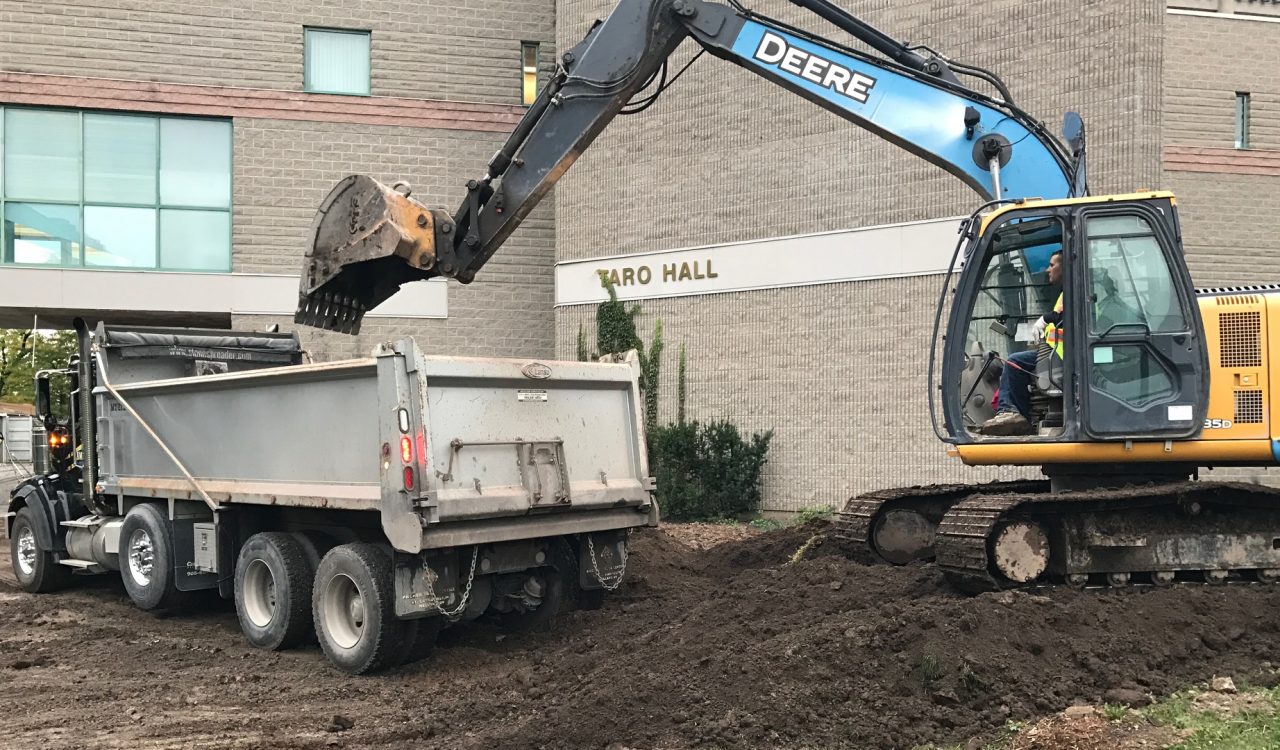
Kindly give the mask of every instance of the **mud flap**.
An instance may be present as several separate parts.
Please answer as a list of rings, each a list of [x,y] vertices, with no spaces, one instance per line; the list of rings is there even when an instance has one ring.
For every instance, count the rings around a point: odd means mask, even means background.
[[[175,569],[174,584],[179,591],[194,591],[216,588],[220,585],[218,572],[203,572],[196,567],[196,545],[195,522],[187,519],[179,519],[170,523],[172,547],[174,551],[174,565]]]
[[[457,604],[460,557],[454,549],[417,555],[397,554],[395,558],[394,579],[395,611],[398,618],[409,619],[433,615]]]
[[[617,530],[584,534],[580,538],[578,568],[579,566],[579,586],[585,590],[597,590],[605,588],[605,582],[620,581],[626,568],[627,552],[627,530]]]

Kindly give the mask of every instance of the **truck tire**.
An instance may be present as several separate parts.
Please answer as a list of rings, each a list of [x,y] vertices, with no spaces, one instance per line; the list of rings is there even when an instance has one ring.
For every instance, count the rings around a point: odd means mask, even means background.
[[[362,674],[398,664],[404,645],[404,623],[395,616],[391,558],[381,549],[369,543],[349,543],[334,547],[322,559],[315,576],[312,599],[313,616],[320,645],[332,665],[349,674]]]
[[[269,650],[282,650],[295,647],[307,640],[312,630],[311,599],[315,570],[302,544],[290,533],[265,532],[253,535],[242,547],[236,564],[234,591],[235,605],[242,631],[252,645]]]
[[[311,532],[296,531],[289,534],[299,543],[309,565],[313,576],[323,555],[333,545],[323,543],[319,537]]]
[[[184,606],[190,599],[187,593],[176,589],[175,557],[170,523],[158,505],[144,502],[128,510],[120,529],[119,548],[121,578],[127,593],[136,606],[143,610],[172,609]]]
[[[26,591],[33,593],[49,593],[69,586],[72,579],[72,570],[57,563],[51,551],[39,542],[42,536],[37,527],[39,521],[30,507],[24,507],[17,511],[10,533],[10,550],[12,567],[19,585]]]
[[[546,565],[529,572],[539,576],[545,586],[542,601],[536,609],[523,612],[507,612],[499,614],[499,622],[502,627],[513,632],[540,632],[549,630],[557,616],[567,607],[571,599],[571,587],[575,587],[578,575],[577,559],[569,545],[562,539],[556,539],[548,547],[548,557]]]

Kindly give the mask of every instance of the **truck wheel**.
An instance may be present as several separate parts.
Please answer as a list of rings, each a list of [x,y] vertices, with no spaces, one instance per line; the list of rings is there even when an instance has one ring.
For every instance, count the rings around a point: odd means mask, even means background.
[[[28,507],[22,507],[16,514],[10,533],[10,550],[12,567],[19,585],[25,590],[32,593],[49,593],[66,587],[71,584],[72,570],[55,562],[52,551],[42,548],[36,529],[35,511]]]
[[[289,534],[298,542],[307,561],[312,575],[318,567],[321,558],[331,545],[321,546],[322,542],[317,535],[310,532],[296,531]]]
[[[395,616],[391,559],[376,545],[364,543],[350,543],[336,546],[323,557],[316,573],[312,598],[313,615],[320,646],[333,665],[349,674],[363,674],[396,664],[402,655],[404,624]]]
[[[255,534],[241,548],[235,571],[235,605],[242,631],[248,640],[256,647],[272,650],[281,650],[295,647],[306,640],[311,630],[311,595],[315,569],[309,561],[303,547],[292,534],[268,532]]]
[[[568,544],[560,538],[549,544],[547,562],[545,566],[528,571],[529,575],[536,576],[543,588],[541,603],[534,609],[522,612],[511,611],[500,614],[499,621],[502,627],[515,632],[532,632],[549,630],[554,620],[566,606],[570,596],[570,587],[578,576],[576,557]]]
[[[169,521],[157,505],[148,503],[135,506],[128,511],[121,526],[119,541],[120,570],[124,587],[135,605],[144,610],[166,609],[180,607],[189,600],[187,594],[178,590],[175,584],[175,559]]]
[[[404,620],[404,646],[402,650],[401,664],[410,664],[428,658],[434,650],[438,636],[443,624],[441,616]]]

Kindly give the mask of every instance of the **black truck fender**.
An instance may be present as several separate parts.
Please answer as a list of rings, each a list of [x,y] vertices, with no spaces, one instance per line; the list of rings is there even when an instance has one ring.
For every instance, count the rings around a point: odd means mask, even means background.
[[[61,557],[67,554],[63,535],[57,533],[63,522],[84,514],[84,510],[79,501],[59,491],[42,475],[24,481],[12,490],[5,520],[6,536],[12,529],[13,520],[17,512],[23,508],[32,508],[35,521],[34,530],[41,548],[50,550]]]

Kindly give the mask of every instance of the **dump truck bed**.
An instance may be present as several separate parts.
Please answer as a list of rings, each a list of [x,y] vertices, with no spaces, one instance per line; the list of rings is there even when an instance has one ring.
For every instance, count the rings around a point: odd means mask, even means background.
[[[626,528],[657,523],[646,459],[636,365],[423,356],[410,339],[380,348],[369,358],[318,364],[271,366],[206,375],[171,377],[171,372],[126,367],[125,351],[103,344],[105,383],[94,390],[99,416],[99,484],[107,495],[203,501],[215,508],[244,504],[324,508],[378,512],[391,545],[404,552],[550,535]]]

